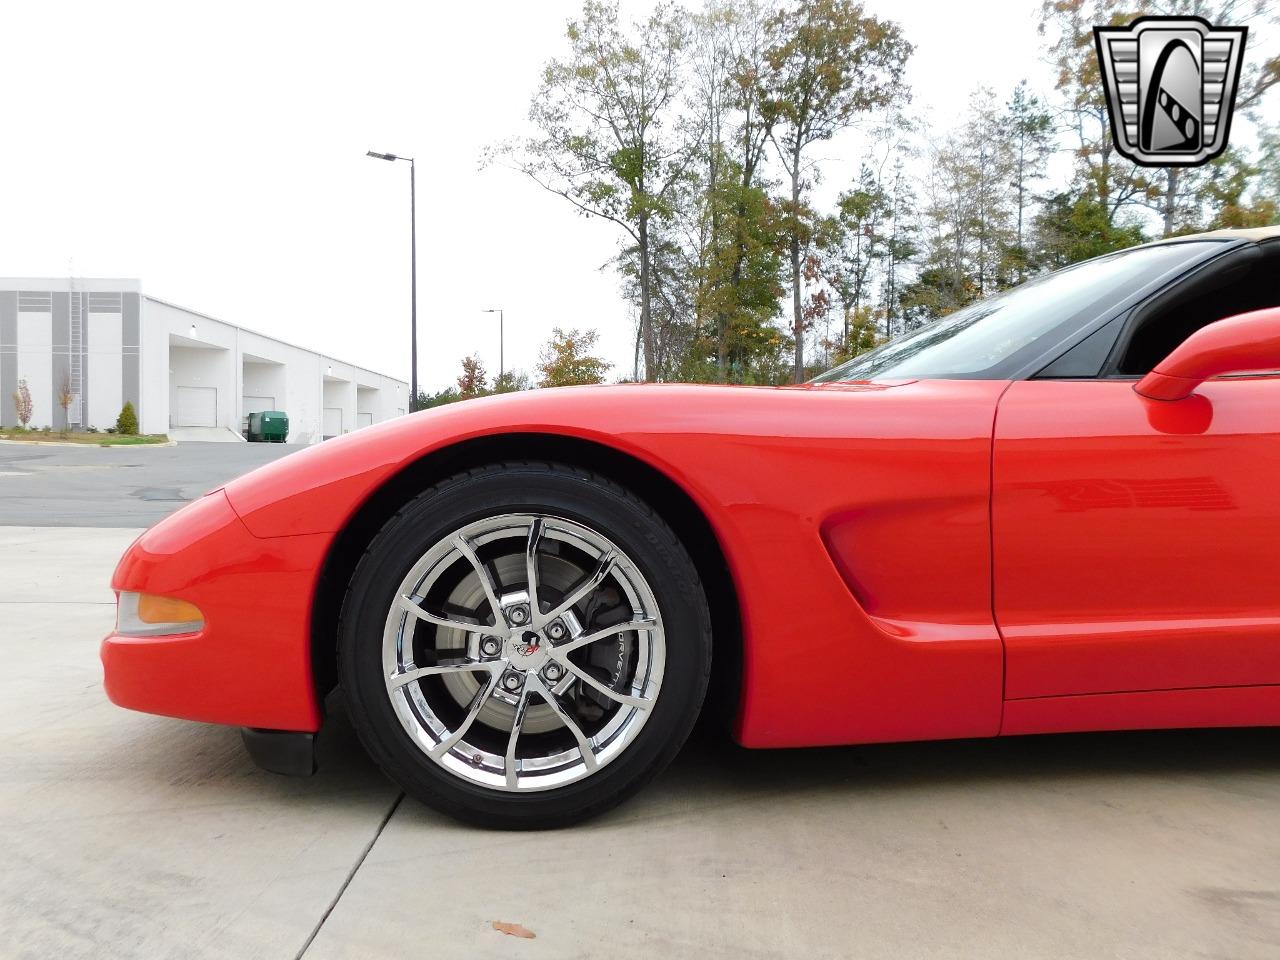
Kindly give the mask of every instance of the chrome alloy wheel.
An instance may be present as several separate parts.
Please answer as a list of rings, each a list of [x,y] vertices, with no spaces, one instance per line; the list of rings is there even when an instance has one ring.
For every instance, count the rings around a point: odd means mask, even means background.
[[[651,589],[633,561],[606,537],[578,522],[544,514],[509,514],[469,523],[433,544],[402,580],[386,619],[382,655],[387,695],[404,730],[423,753],[456,777],[487,788],[506,791],[535,791],[559,787],[590,775],[621,754],[642,728],[660,692],[666,650],[661,614]]]

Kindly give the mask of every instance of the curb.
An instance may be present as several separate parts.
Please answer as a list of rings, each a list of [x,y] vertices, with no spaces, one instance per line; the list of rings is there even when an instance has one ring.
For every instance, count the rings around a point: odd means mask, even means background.
[[[122,449],[135,450],[140,449],[173,447],[178,445],[177,441],[171,440],[161,443],[137,444],[107,444],[88,442],[81,443],[77,442],[41,440],[40,441],[15,439],[0,436],[0,445],[18,445],[32,447],[52,447],[90,449]]]

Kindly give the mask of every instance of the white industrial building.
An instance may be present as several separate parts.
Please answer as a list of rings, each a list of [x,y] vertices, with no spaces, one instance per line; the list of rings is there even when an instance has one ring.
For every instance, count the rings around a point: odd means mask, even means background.
[[[19,380],[26,380],[33,400],[32,426],[76,429],[113,427],[125,401],[134,402],[141,431],[190,439],[238,439],[249,412],[282,409],[290,420],[288,443],[313,443],[404,414],[409,406],[407,383],[146,295],[136,279],[0,279],[0,427],[18,424],[13,396]],[[59,399],[67,387],[74,399],[65,414]]]

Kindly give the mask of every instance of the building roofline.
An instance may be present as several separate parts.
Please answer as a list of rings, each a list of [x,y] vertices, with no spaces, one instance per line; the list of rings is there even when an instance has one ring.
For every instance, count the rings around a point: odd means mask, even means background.
[[[408,386],[407,382],[393,376],[343,360],[310,347],[296,343],[196,310],[150,294],[142,293],[143,298],[213,322],[225,325],[282,345],[307,352],[370,374]]]
[[[80,284],[87,288],[96,285],[114,287],[118,289],[94,290],[87,291],[108,293],[121,292],[141,293],[141,282],[138,278],[62,276],[58,277],[10,277],[0,277],[0,289],[15,290],[20,292],[67,291]]]

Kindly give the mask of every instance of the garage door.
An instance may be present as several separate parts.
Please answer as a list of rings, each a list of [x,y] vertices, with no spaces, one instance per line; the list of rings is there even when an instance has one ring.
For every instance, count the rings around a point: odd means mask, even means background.
[[[213,387],[186,387],[178,386],[176,390],[176,408],[173,419],[173,426],[188,426],[211,427],[217,426],[217,389]]]
[[[261,412],[277,409],[274,397],[252,396],[247,395],[243,397],[243,412],[245,416],[255,412]]]
[[[343,426],[342,408],[324,408],[323,413],[323,436],[327,439],[341,435]]]
[[[371,426],[373,422],[373,413],[359,412],[357,414],[357,428],[362,427]]]

